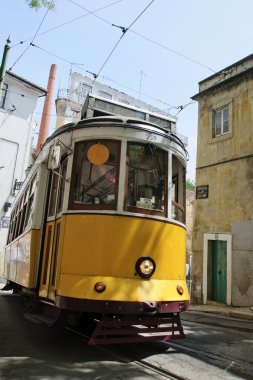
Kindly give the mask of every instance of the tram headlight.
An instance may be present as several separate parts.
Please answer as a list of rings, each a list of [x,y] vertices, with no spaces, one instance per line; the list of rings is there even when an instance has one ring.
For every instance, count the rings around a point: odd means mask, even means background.
[[[153,259],[149,257],[142,257],[138,259],[135,266],[136,271],[139,276],[146,279],[151,277],[155,271],[156,267],[156,265]]]

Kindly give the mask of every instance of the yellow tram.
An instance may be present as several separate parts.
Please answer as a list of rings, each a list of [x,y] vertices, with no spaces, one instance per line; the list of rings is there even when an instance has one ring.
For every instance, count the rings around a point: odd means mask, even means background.
[[[121,117],[97,117],[65,125],[55,131],[48,139],[25,181],[14,203],[10,223],[8,240],[5,253],[4,276],[8,281],[6,286],[24,295],[30,302],[31,306],[28,318],[53,324],[59,322],[69,325],[97,320],[96,327],[90,339],[89,344],[100,344],[183,338],[184,334],[179,317],[180,312],[189,309],[189,297],[185,276],[186,262],[185,194],[185,170],[187,155],[184,145],[178,137],[169,131],[149,122]]]

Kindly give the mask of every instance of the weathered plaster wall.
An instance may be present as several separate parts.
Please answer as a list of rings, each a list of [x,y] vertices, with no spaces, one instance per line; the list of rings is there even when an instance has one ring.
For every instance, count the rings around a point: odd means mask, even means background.
[[[253,220],[253,204],[252,200],[253,188],[253,73],[248,73],[243,77],[235,78],[233,82],[218,89],[213,89],[208,93],[199,97],[199,115],[197,161],[196,186],[209,185],[209,194],[208,199],[195,199],[195,217],[193,231],[193,278],[192,295],[193,301],[201,302],[202,298],[203,262],[203,233],[214,233],[231,232],[235,223]],[[252,277],[253,269],[252,265],[253,257],[250,252],[238,246],[233,252],[232,271],[233,269],[232,285],[235,292],[232,304],[247,304],[246,296],[240,295],[247,286],[239,285],[246,267]],[[229,104],[230,122],[230,132],[218,137],[212,138],[213,111],[218,108]],[[253,299],[252,290],[248,290],[248,295]]]
[[[232,281],[232,304],[235,306],[248,306],[253,298],[253,220],[235,223],[232,225],[233,240],[232,272],[233,283]]]

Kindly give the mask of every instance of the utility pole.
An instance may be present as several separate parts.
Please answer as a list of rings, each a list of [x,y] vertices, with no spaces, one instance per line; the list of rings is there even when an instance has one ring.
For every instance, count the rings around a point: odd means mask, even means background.
[[[10,48],[9,43],[10,45],[10,36],[9,36],[6,41],[6,45],[5,45],[3,54],[2,61],[0,68],[0,98],[2,94],[2,87],[6,69],[7,58]]]

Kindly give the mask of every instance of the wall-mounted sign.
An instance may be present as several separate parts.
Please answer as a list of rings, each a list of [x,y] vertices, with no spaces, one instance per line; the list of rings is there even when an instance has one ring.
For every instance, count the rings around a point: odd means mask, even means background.
[[[208,197],[209,189],[209,185],[204,185],[200,186],[197,186],[196,189],[196,199],[207,199]]]

